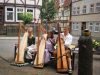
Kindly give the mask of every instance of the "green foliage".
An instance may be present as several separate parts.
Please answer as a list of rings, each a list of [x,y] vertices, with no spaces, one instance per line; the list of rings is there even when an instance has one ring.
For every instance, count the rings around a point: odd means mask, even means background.
[[[51,1],[45,0],[43,0],[43,3],[41,4],[43,4],[41,8],[41,19],[44,20],[45,20],[45,19],[49,21],[54,19],[55,13],[56,15],[56,10],[54,6],[54,0],[49,0]]]
[[[25,13],[19,16],[22,16],[20,17],[22,21],[23,19],[23,21],[25,25],[29,23],[33,20],[33,15],[30,13]]]
[[[100,41],[93,40],[92,43],[93,41],[92,46],[93,44],[93,48],[95,48],[99,46],[100,46]]]

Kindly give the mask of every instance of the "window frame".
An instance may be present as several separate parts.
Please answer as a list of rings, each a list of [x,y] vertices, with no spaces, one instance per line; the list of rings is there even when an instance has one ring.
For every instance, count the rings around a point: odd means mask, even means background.
[[[100,12],[100,8],[100,3],[97,3],[96,4],[96,11],[98,14]],[[99,12],[97,9],[97,8],[99,8]],[[98,4],[99,4],[98,6],[97,4]]]
[[[87,12],[87,7],[88,6],[84,5],[82,11],[83,14],[86,14]]]
[[[90,4],[90,8],[89,11],[90,13],[94,13],[95,12],[95,8],[94,4]],[[92,8],[92,6],[93,6],[93,7]]]
[[[76,10],[76,7],[73,7],[72,10],[72,15],[76,15],[77,14]]]
[[[100,32],[100,27],[100,22],[97,22],[95,23],[93,24],[95,24],[94,27],[94,32],[96,32]],[[97,31],[96,28],[96,27],[99,28],[99,30]],[[99,23],[98,25],[97,27],[97,23],[98,23]]]
[[[81,14],[80,13],[80,7],[77,7],[77,15]]]
[[[22,7],[17,7],[16,10],[16,22],[22,22],[22,20],[18,20],[18,13],[22,13],[22,14],[24,13],[24,8]],[[20,11],[21,12],[17,11],[19,9],[23,9],[23,11],[22,12]]]
[[[77,31],[79,30],[79,23],[77,22],[73,22],[72,25],[72,30]]]
[[[26,12],[27,12],[29,11],[27,11],[28,9],[33,11],[33,12],[29,12],[30,13],[32,14],[33,18],[32,22],[34,22],[34,10],[33,8],[26,8]]]
[[[14,22],[15,20],[14,11],[15,11],[14,7],[10,7],[6,6],[5,9],[5,21],[8,22]],[[10,12],[14,13],[11,15],[13,15],[13,19],[11,20],[7,20],[7,13],[9,13]],[[12,8],[14,10],[12,11],[7,11],[8,8]]]
[[[89,27],[88,27],[91,32],[95,31],[94,30],[94,23],[92,22],[89,22]],[[90,28],[91,26],[92,28],[93,29]],[[90,24],[92,23],[92,25]]]

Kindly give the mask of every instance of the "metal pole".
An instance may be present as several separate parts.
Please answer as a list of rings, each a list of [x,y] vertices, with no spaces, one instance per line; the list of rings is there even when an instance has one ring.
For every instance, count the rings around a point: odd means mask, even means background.
[[[63,28],[64,26],[64,7],[62,12],[63,18]]]
[[[70,29],[70,33],[71,31],[72,23],[71,18],[72,20],[72,0],[71,0],[70,9],[70,20],[69,18],[70,22],[69,20]]]
[[[46,8],[47,17],[46,20],[46,29],[48,32],[48,15],[47,6],[47,2],[49,1],[46,1],[46,6],[45,4]]]
[[[34,23],[33,27],[34,31],[34,36],[36,36],[36,26],[35,22],[36,18],[35,19],[36,16],[35,15],[36,9],[35,11],[36,7],[34,7]],[[36,5],[36,0],[34,0],[34,5]]]

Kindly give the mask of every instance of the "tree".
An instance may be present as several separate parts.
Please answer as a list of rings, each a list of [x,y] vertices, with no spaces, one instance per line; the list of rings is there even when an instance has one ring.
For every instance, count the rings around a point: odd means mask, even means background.
[[[24,23],[24,25],[28,24],[29,23],[33,20],[33,17],[31,13],[25,13],[21,15],[20,14],[21,19]]]
[[[43,1],[42,5],[43,4],[41,8],[41,19],[44,20],[50,21],[53,20],[56,13],[56,10],[54,6],[54,0],[43,0],[42,3]]]

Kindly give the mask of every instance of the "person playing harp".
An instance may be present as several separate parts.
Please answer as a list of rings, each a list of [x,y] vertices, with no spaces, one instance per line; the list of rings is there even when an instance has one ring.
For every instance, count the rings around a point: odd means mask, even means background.
[[[73,36],[69,33],[69,29],[70,28],[66,27],[63,29],[63,33],[60,34],[62,39],[63,39],[64,44],[66,52],[68,58],[69,70],[69,71],[73,71],[72,70],[71,57],[71,51],[70,46],[72,43]]]
[[[69,33],[69,28],[68,27],[66,27],[63,29],[63,33],[59,33],[59,36],[57,37],[57,44],[55,45],[55,51],[54,51],[54,55],[57,58],[57,70],[58,72],[66,72],[66,71],[69,71],[72,72],[72,64],[71,64],[71,50],[70,50],[70,45],[72,44],[72,39],[73,39],[72,35]],[[59,37],[60,36],[60,37]]]

